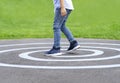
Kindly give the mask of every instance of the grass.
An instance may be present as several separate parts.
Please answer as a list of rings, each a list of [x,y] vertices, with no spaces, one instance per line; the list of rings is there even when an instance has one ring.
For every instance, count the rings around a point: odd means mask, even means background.
[[[0,0],[0,39],[7,39],[30,38],[52,38],[53,36],[52,28],[53,16],[53,7],[52,0],[8,0]],[[80,38],[92,38],[111,39],[115,39],[120,40],[120,15],[119,7],[120,9],[120,0],[77,0],[73,0],[74,5],[75,9],[72,13],[67,23],[68,27],[69,26],[75,37]]]

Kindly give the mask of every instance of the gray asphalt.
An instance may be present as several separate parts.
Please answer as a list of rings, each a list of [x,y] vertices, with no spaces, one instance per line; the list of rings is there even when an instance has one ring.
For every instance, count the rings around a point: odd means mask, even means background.
[[[93,39],[86,39],[78,38],[79,43],[81,46],[80,50],[75,51],[76,54],[70,54],[60,55],[63,56],[69,56],[67,57],[48,57],[44,56],[44,52],[52,47],[53,39],[24,39],[4,40],[0,40],[0,83],[120,83],[120,56],[119,58],[120,52],[120,41],[118,40],[113,40]],[[62,52],[63,52],[67,49],[69,45],[67,40],[62,38],[61,43],[62,41],[61,46]],[[28,55],[26,53],[30,56],[37,59],[31,60],[19,57],[20,54],[24,56]],[[91,50],[95,50],[98,55],[96,53],[96,57],[91,55],[95,52]],[[99,55],[100,52],[105,52],[100,54]],[[76,57],[78,56],[84,56],[82,57]],[[40,60],[43,59],[43,61]]]

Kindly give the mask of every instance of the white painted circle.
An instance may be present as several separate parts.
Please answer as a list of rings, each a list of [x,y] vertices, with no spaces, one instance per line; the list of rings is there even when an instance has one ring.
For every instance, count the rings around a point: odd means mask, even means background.
[[[112,68],[116,68],[120,67],[120,64],[116,64],[106,65],[99,65],[93,66],[95,65],[85,66],[41,66],[27,65],[22,65],[10,64],[0,63],[0,66],[7,67],[20,68],[26,68],[24,69],[28,68],[39,69],[58,69],[56,70],[61,69],[101,69]]]
[[[95,65],[85,66],[40,66],[26,65],[18,65],[14,64],[0,63],[0,66],[7,67],[22,68],[27,68],[42,69],[93,69],[108,68],[116,68],[120,67],[120,64],[115,64],[105,65],[107,64],[103,65],[99,65],[93,66]],[[116,59],[120,58],[120,55],[115,55],[113,56],[100,58],[96,58],[86,59],[75,59],[78,61],[94,61],[105,60]],[[4,50],[0,51],[0,53],[4,53],[14,51],[23,50],[28,49],[41,48],[39,47],[34,47],[30,48],[24,48],[14,49]],[[23,45],[31,45],[44,44],[42,43],[30,43],[28,44],[18,44],[6,45],[1,45],[0,47],[17,46],[18,45],[18,46]],[[120,49],[118,48],[103,47],[97,47],[87,46],[83,46],[81,47],[92,48],[97,48],[106,49],[115,50],[120,52]],[[88,43],[80,43],[83,44],[91,44],[95,45],[93,44],[104,45],[116,45],[120,46],[120,44],[116,44],[104,43],[92,43],[86,42]],[[47,60],[46,58],[46,61],[52,61],[49,59]],[[40,47],[43,48],[48,48],[46,47]],[[43,43],[46,44],[48,43]],[[56,61],[58,61],[57,59]],[[74,61],[73,59],[72,61]]]
[[[70,61],[68,62],[77,61],[96,61],[107,60],[120,58],[120,55],[110,56],[109,57],[97,58],[83,59],[67,59],[69,60],[63,59],[50,59],[36,58],[28,55],[34,52],[39,52],[37,51],[30,51],[32,52],[28,52],[18,55],[22,58],[36,61],[50,61],[54,62],[55,61],[66,62]],[[95,48],[108,49],[115,50],[120,52],[120,49],[114,48],[103,47],[99,47],[85,46],[80,46],[83,47]],[[48,51],[46,50],[40,50],[43,51]]]
[[[28,55],[33,53],[46,51],[48,50],[38,50],[36,51],[32,51],[19,54],[19,57],[22,58],[35,61],[67,61],[65,62],[70,61],[78,61],[78,59],[48,59],[36,58]],[[75,56],[69,56],[72,57],[77,57],[75,58],[82,57],[86,57],[90,56],[88,57],[92,56],[96,56],[101,55],[105,52],[102,51],[90,49],[78,49],[81,50],[85,50],[86,52],[86,50],[94,52],[93,54],[81,55],[77,56],[73,55]],[[51,56],[54,57],[64,57],[62,58],[66,57],[70,57],[68,56]],[[80,62],[82,59],[79,59]]]

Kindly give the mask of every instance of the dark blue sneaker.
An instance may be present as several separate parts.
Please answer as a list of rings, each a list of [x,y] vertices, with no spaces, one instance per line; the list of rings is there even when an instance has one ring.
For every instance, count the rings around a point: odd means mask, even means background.
[[[75,40],[71,42],[69,47],[67,51],[67,52],[71,52],[76,50],[80,48],[80,45],[77,44],[79,43]]]
[[[62,55],[62,53],[60,51],[60,47],[58,48],[53,47],[51,50],[46,52],[45,55],[46,56],[53,56]]]

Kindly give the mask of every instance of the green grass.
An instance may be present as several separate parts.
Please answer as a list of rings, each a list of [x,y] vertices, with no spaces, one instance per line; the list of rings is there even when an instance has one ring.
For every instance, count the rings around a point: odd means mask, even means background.
[[[4,39],[28,38],[49,38],[53,37],[52,27],[53,17],[53,7],[52,0],[0,0],[0,39]],[[119,12],[120,6],[120,0],[73,0],[74,5],[75,9],[68,20],[67,25],[69,26],[75,37],[82,38],[92,38],[111,39],[116,39],[120,40],[120,10]]]

